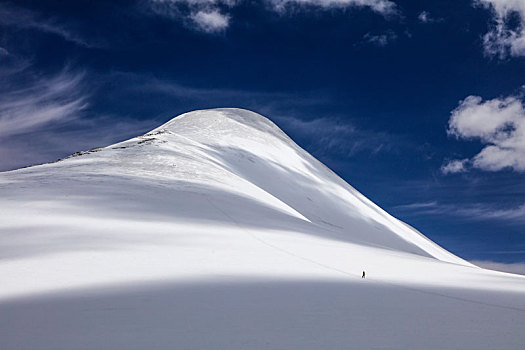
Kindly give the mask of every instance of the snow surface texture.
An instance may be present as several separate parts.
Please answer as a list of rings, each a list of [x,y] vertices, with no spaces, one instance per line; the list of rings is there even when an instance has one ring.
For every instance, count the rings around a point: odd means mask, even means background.
[[[216,109],[186,113],[144,135],[104,148],[79,153],[58,162],[0,173],[0,349],[408,349],[522,349],[525,342],[525,277],[481,269],[446,251],[409,226],[386,213],[302,149],[269,120],[253,112],[237,109]]]

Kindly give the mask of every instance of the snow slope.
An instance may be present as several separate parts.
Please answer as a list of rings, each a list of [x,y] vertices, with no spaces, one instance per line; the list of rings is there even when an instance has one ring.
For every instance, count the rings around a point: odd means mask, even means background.
[[[525,277],[480,269],[446,251],[409,226],[386,213],[293,142],[269,120],[253,112],[237,109],[216,109],[186,113],[144,135],[111,146],[77,154],[60,161],[0,174],[0,349],[208,349],[260,349],[422,348],[520,349],[525,340]],[[360,279],[362,270],[368,272],[365,280]]]

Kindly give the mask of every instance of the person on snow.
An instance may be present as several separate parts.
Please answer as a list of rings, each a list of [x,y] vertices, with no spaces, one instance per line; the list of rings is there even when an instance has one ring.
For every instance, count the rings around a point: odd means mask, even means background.
[[[365,272],[363,269],[362,276],[363,280],[365,277]]]

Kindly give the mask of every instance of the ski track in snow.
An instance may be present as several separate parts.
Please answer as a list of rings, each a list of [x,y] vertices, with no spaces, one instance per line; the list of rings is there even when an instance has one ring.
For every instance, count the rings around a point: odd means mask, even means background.
[[[385,281],[381,282],[398,288],[441,297],[471,303],[505,309],[516,311],[525,312],[525,308],[513,307],[469,299],[421,289],[391,282]],[[256,235],[252,233],[247,233],[247,234],[266,246],[298,259],[303,260],[329,270],[354,278],[362,278],[357,274],[348,272],[322,263],[303,256],[297,255],[292,252],[270,243],[260,238]],[[236,220],[218,207],[213,204],[211,200],[207,198],[210,204],[212,205],[233,223],[238,225]]]

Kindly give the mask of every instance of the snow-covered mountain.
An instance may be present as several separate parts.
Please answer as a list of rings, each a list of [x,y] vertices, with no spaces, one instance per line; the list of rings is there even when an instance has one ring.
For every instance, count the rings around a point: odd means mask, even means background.
[[[186,113],[146,134],[108,147],[78,153],[59,161],[0,174],[0,348],[5,349],[219,349],[274,349],[411,348],[513,348],[525,342],[525,277],[480,269],[438,246],[416,230],[385,212],[297,145],[272,122],[258,114],[240,109],[216,109]],[[368,278],[360,279],[364,269]]]

